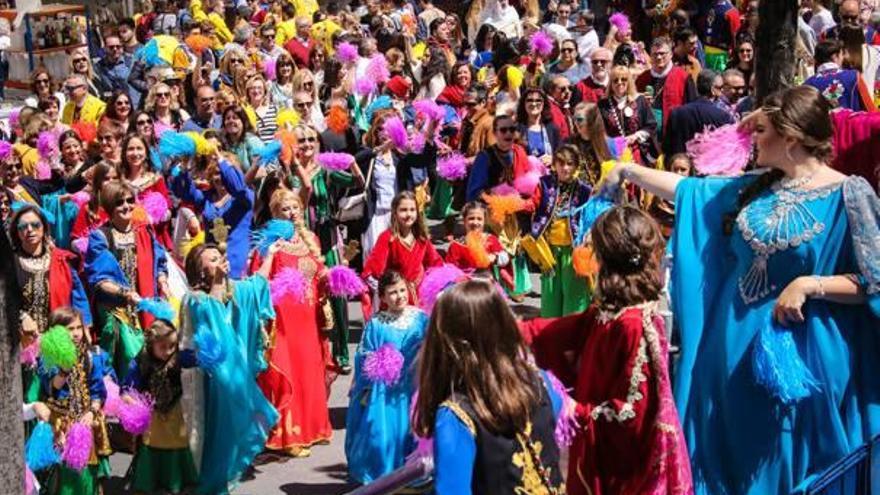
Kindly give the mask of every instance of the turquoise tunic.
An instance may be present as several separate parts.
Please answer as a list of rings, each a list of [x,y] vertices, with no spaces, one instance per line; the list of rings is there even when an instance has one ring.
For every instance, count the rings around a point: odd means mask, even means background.
[[[676,400],[692,459],[695,486],[697,494],[751,494],[788,493],[805,488],[818,473],[880,432],[880,265],[878,243],[880,204],[868,183],[858,177],[813,191],[775,186],[761,194],[740,212],[731,235],[723,234],[723,215],[735,211],[738,192],[756,177],[749,175],[738,178],[684,179],[677,188],[675,226],[671,246],[674,265],[672,279],[673,310],[681,335],[682,354],[675,379]],[[820,385],[819,391],[787,408],[757,383],[752,368],[752,351],[757,332],[767,324],[779,293],[798,276],[856,274],[867,292],[868,304],[846,305],[812,299],[803,306],[806,322],[791,329],[800,355]]]
[[[355,357],[355,381],[352,387],[346,421],[346,436],[345,447],[350,478],[360,483],[368,483],[404,465],[406,455],[415,447],[409,421],[410,403],[414,390],[415,371],[413,363],[420,348],[427,328],[428,316],[417,308],[408,308],[396,319],[391,313],[381,312],[368,322]],[[405,358],[404,365],[400,381],[392,386],[372,382],[364,375],[364,360],[372,353],[385,344],[392,344]]]

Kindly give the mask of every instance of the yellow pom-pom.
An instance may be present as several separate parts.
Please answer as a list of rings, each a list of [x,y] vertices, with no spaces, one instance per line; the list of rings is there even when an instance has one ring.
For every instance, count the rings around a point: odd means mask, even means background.
[[[217,151],[217,147],[215,143],[206,139],[200,132],[189,131],[183,133],[195,142],[196,148],[196,154],[200,156],[205,156],[213,154]]]
[[[284,129],[289,129],[294,127],[298,125],[301,119],[299,113],[294,110],[290,109],[285,109],[279,111],[276,118],[278,127]]]
[[[507,80],[511,87],[515,89],[520,87],[524,79],[524,75],[522,71],[517,67],[511,66],[507,68]]]
[[[419,41],[421,42],[416,43],[412,48],[412,52],[415,59],[422,59],[427,49],[427,45],[423,42]]]
[[[621,162],[630,163],[634,161],[633,157],[633,153],[630,147],[628,145],[623,151],[621,154],[620,159]]]

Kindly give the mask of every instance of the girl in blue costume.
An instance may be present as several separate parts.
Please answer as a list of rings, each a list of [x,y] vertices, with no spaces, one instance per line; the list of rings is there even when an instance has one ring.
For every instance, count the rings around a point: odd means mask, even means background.
[[[141,330],[153,322],[153,316],[145,313],[138,318],[135,308],[141,298],[151,298],[169,294],[165,251],[157,241],[148,225],[136,224],[133,219],[136,199],[134,191],[127,183],[112,181],[104,184],[100,194],[101,205],[109,217],[109,221],[101,227],[91,231],[85,261],[85,276],[94,296],[96,310],[96,321],[100,345],[108,353],[117,376],[125,376],[131,360],[137,356],[143,345],[143,334]]]
[[[190,444],[200,476],[198,492],[206,495],[225,494],[236,483],[257,454],[261,452],[271,430],[277,421],[278,414],[256,384],[256,376],[265,365],[262,355],[265,343],[264,322],[275,317],[270,298],[269,285],[263,273],[271,267],[274,250],[267,256],[259,274],[239,281],[229,280],[229,263],[216,245],[204,244],[193,248],[186,258],[185,271],[193,291],[184,298],[181,310],[182,348],[195,348],[194,336],[202,331],[211,333],[224,356],[223,360],[207,373],[196,370],[183,370],[184,416],[188,424]]]
[[[501,494],[536,494],[559,495],[566,493],[559,465],[559,451],[554,434],[562,400],[544,372],[540,372],[528,360],[529,352],[506,301],[492,282],[472,280],[453,285],[439,296],[433,310],[424,345],[419,358],[419,386],[413,430],[422,437],[434,436],[435,490],[438,495]]]
[[[105,375],[115,379],[107,354],[99,348],[89,348],[81,315],[76,309],[65,306],[54,310],[49,317],[49,328],[59,326],[67,330],[76,348],[76,364],[69,370],[54,368],[47,369],[40,363],[39,370],[45,402],[50,411],[50,423],[55,433],[56,442],[60,443],[74,422],[81,422],[92,426],[94,444],[90,461],[82,473],[64,466],[60,466],[49,483],[50,493],[62,495],[92,495],[100,493],[100,479],[110,477],[109,456],[112,452],[110,447],[106,421],[102,411],[102,406],[107,394],[104,380]]]
[[[358,482],[366,484],[402,466],[406,456],[414,446],[409,420],[410,402],[414,389],[412,365],[421,346],[428,320],[427,314],[409,304],[407,281],[397,272],[389,271],[379,280],[379,293],[383,303],[388,309],[377,314],[368,322],[355,358],[355,381],[350,394],[350,402],[347,414],[345,448],[350,478]],[[385,346],[391,346],[403,356],[399,380],[392,385],[379,381],[373,381],[365,374],[365,364],[372,354]]]
[[[247,267],[247,257],[249,250],[250,229],[253,217],[254,193],[246,184],[245,177],[240,169],[225,159],[213,156],[195,158],[197,172],[208,180],[204,189],[197,184],[192,172],[187,169],[180,172],[172,181],[172,192],[183,201],[193,203],[201,214],[208,242],[216,243],[222,247],[226,246],[230,267],[230,278],[239,279],[245,275]]]
[[[871,187],[862,178],[846,177],[827,166],[833,131],[827,101],[812,87],[797,87],[768,96],[762,109],[744,123],[756,142],[758,163],[771,169],[763,174],[729,178],[689,178],[627,164],[619,166],[609,175],[609,185],[624,178],[676,204],[676,221],[671,248],[674,258],[672,281],[673,308],[681,333],[682,353],[675,382],[677,404],[691,455],[697,494],[751,494],[788,493],[805,489],[818,473],[880,432],[880,366],[878,324],[880,313],[880,203]],[[819,385],[809,397],[786,405],[758,384],[752,368],[752,354],[759,332],[772,318],[789,330],[800,355]]]

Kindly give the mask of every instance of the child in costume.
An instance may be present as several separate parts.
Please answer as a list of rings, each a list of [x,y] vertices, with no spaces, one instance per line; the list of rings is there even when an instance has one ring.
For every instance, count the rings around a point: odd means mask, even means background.
[[[178,331],[169,320],[157,319],[145,333],[145,345],[140,354],[130,364],[128,374],[124,382],[126,386],[149,395],[154,401],[149,430],[143,436],[131,466],[131,489],[139,493],[152,493],[160,489],[164,493],[179,493],[187,487],[197,484],[198,475],[190,449],[181,401],[182,393],[181,369],[195,367],[196,361],[193,351],[178,351]]]
[[[572,407],[579,425],[569,456],[568,493],[574,495],[620,493],[657,494],[693,494],[688,454],[671,391],[667,359],[668,347],[657,303],[662,289],[661,264],[663,240],[657,224],[645,213],[635,208],[624,206],[611,209],[600,217],[591,230],[592,243],[600,265],[597,286],[598,299],[586,312],[555,319],[536,319],[520,324],[524,337],[530,343],[538,364],[553,371],[567,387],[574,387]]]
[[[423,216],[419,213],[415,194],[410,191],[402,191],[392,201],[392,214],[391,227],[380,235],[373,250],[365,262],[362,274],[370,286],[376,288],[378,279],[387,271],[392,270],[399,272],[407,282],[410,293],[410,303],[416,303],[416,290],[427,268],[440,265],[443,261],[432,244]],[[365,318],[369,313],[365,308]]]
[[[438,495],[539,493],[554,495],[566,493],[559,467],[559,451],[554,435],[562,398],[550,384],[548,375],[536,369],[527,357],[528,350],[518,331],[514,316],[494,283],[475,279],[456,284],[442,292],[437,299],[420,356],[418,397],[413,420],[416,434],[423,437],[434,436],[435,490]]]
[[[563,145],[553,154],[553,173],[541,177],[539,185],[531,199],[534,210],[530,233],[534,243],[524,243],[527,252],[542,269],[541,317],[556,317],[583,311],[589,303],[589,293],[586,280],[575,273],[572,261],[573,246],[580,233],[579,208],[589,200],[591,189],[587,183],[575,177],[576,171],[581,168],[579,150],[573,145]]]
[[[482,202],[474,201],[466,204],[462,210],[462,217],[466,232],[465,237],[451,241],[446,256],[446,262],[465,270],[480,270],[495,267],[496,278],[502,280],[508,289],[513,290],[513,275],[510,269],[510,258],[495,234],[485,232],[488,210]]]
[[[100,491],[100,479],[109,477],[110,471],[109,456],[111,452],[106,422],[102,410],[103,402],[106,398],[105,373],[114,378],[107,354],[97,347],[89,349],[80,312],[70,307],[60,307],[49,315],[49,329],[42,340],[64,337],[63,332],[67,333],[75,351],[75,364],[67,370],[45,361],[46,348],[41,344],[43,355],[40,360],[39,371],[46,404],[51,412],[49,421],[55,433],[56,443],[64,445],[71,428],[77,421],[92,427],[93,443],[88,464],[80,473],[62,464],[50,482],[51,493],[67,495],[94,495]]]
[[[378,313],[367,323],[355,360],[355,381],[350,393],[350,403],[347,414],[345,448],[350,477],[358,483],[368,483],[402,466],[414,443],[410,430],[410,400],[414,391],[413,364],[421,345],[429,317],[420,310],[409,305],[409,294],[406,280],[397,272],[389,271],[379,280],[379,293],[386,310]],[[385,375],[375,370],[381,368],[385,370]]]

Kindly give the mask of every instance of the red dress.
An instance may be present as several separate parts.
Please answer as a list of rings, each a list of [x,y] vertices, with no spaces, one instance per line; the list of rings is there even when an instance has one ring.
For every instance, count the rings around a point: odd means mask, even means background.
[[[146,194],[153,192],[161,194],[166,200],[170,212],[173,204],[163,176],[157,174],[155,180],[148,185],[140,189],[137,198],[140,202]],[[153,225],[154,234],[159,242],[165,249],[173,252],[174,245],[171,234],[171,218]]]
[[[365,262],[362,274],[364,278],[371,277],[378,280],[386,271],[391,270],[399,272],[408,283],[410,291],[410,303],[417,304],[416,290],[427,268],[443,264],[443,260],[439,255],[429,239],[415,239],[412,246],[408,246],[403,242],[388,229],[379,236],[373,249]],[[370,308],[364,308],[366,318]]]
[[[329,418],[328,397],[325,379],[328,365],[331,361],[327,338],[321,329],[326,327],[321,304],[327,299],[319,279],[325,269],[323,262],[310,252],[298,235],[274,255],[269,280],[285,268],[292,267],[300,271],[311,283],[303,303],[289,294],[273,307],[276,313],[268,359],[268,367],[257,379],[260,388],[279,413],[279,418],[266,443],[267,448],[294,454],[317,443],[330,441],[332,428]],[[259,267],[262,261],[255,253],[251,268]]]
[[[651,307],[629,307],[614,315],[601,312],[594,306],[583,313],[556,319],[537,319],[522,323],[521,332],[532,347],[539,366],[550,368],[568,386],[574,385],[573,397],[577,403],[577,417],[581,427],[571,447],[567,485],[569,495],[646,494],[656,495],[693,493],[688,454],[670,388],[666,356],[667,348],[662,321]]]
[[[446,255],[446,262],[454,265],[464,270],[472,270],[486,267],[478,267],[471,251],[467,246],[464,238],[458,239],[451,242]],[[503,249],[497,237],[491,233],[483,234],[484,239],[483,246],[488,254],[497,256]]]

